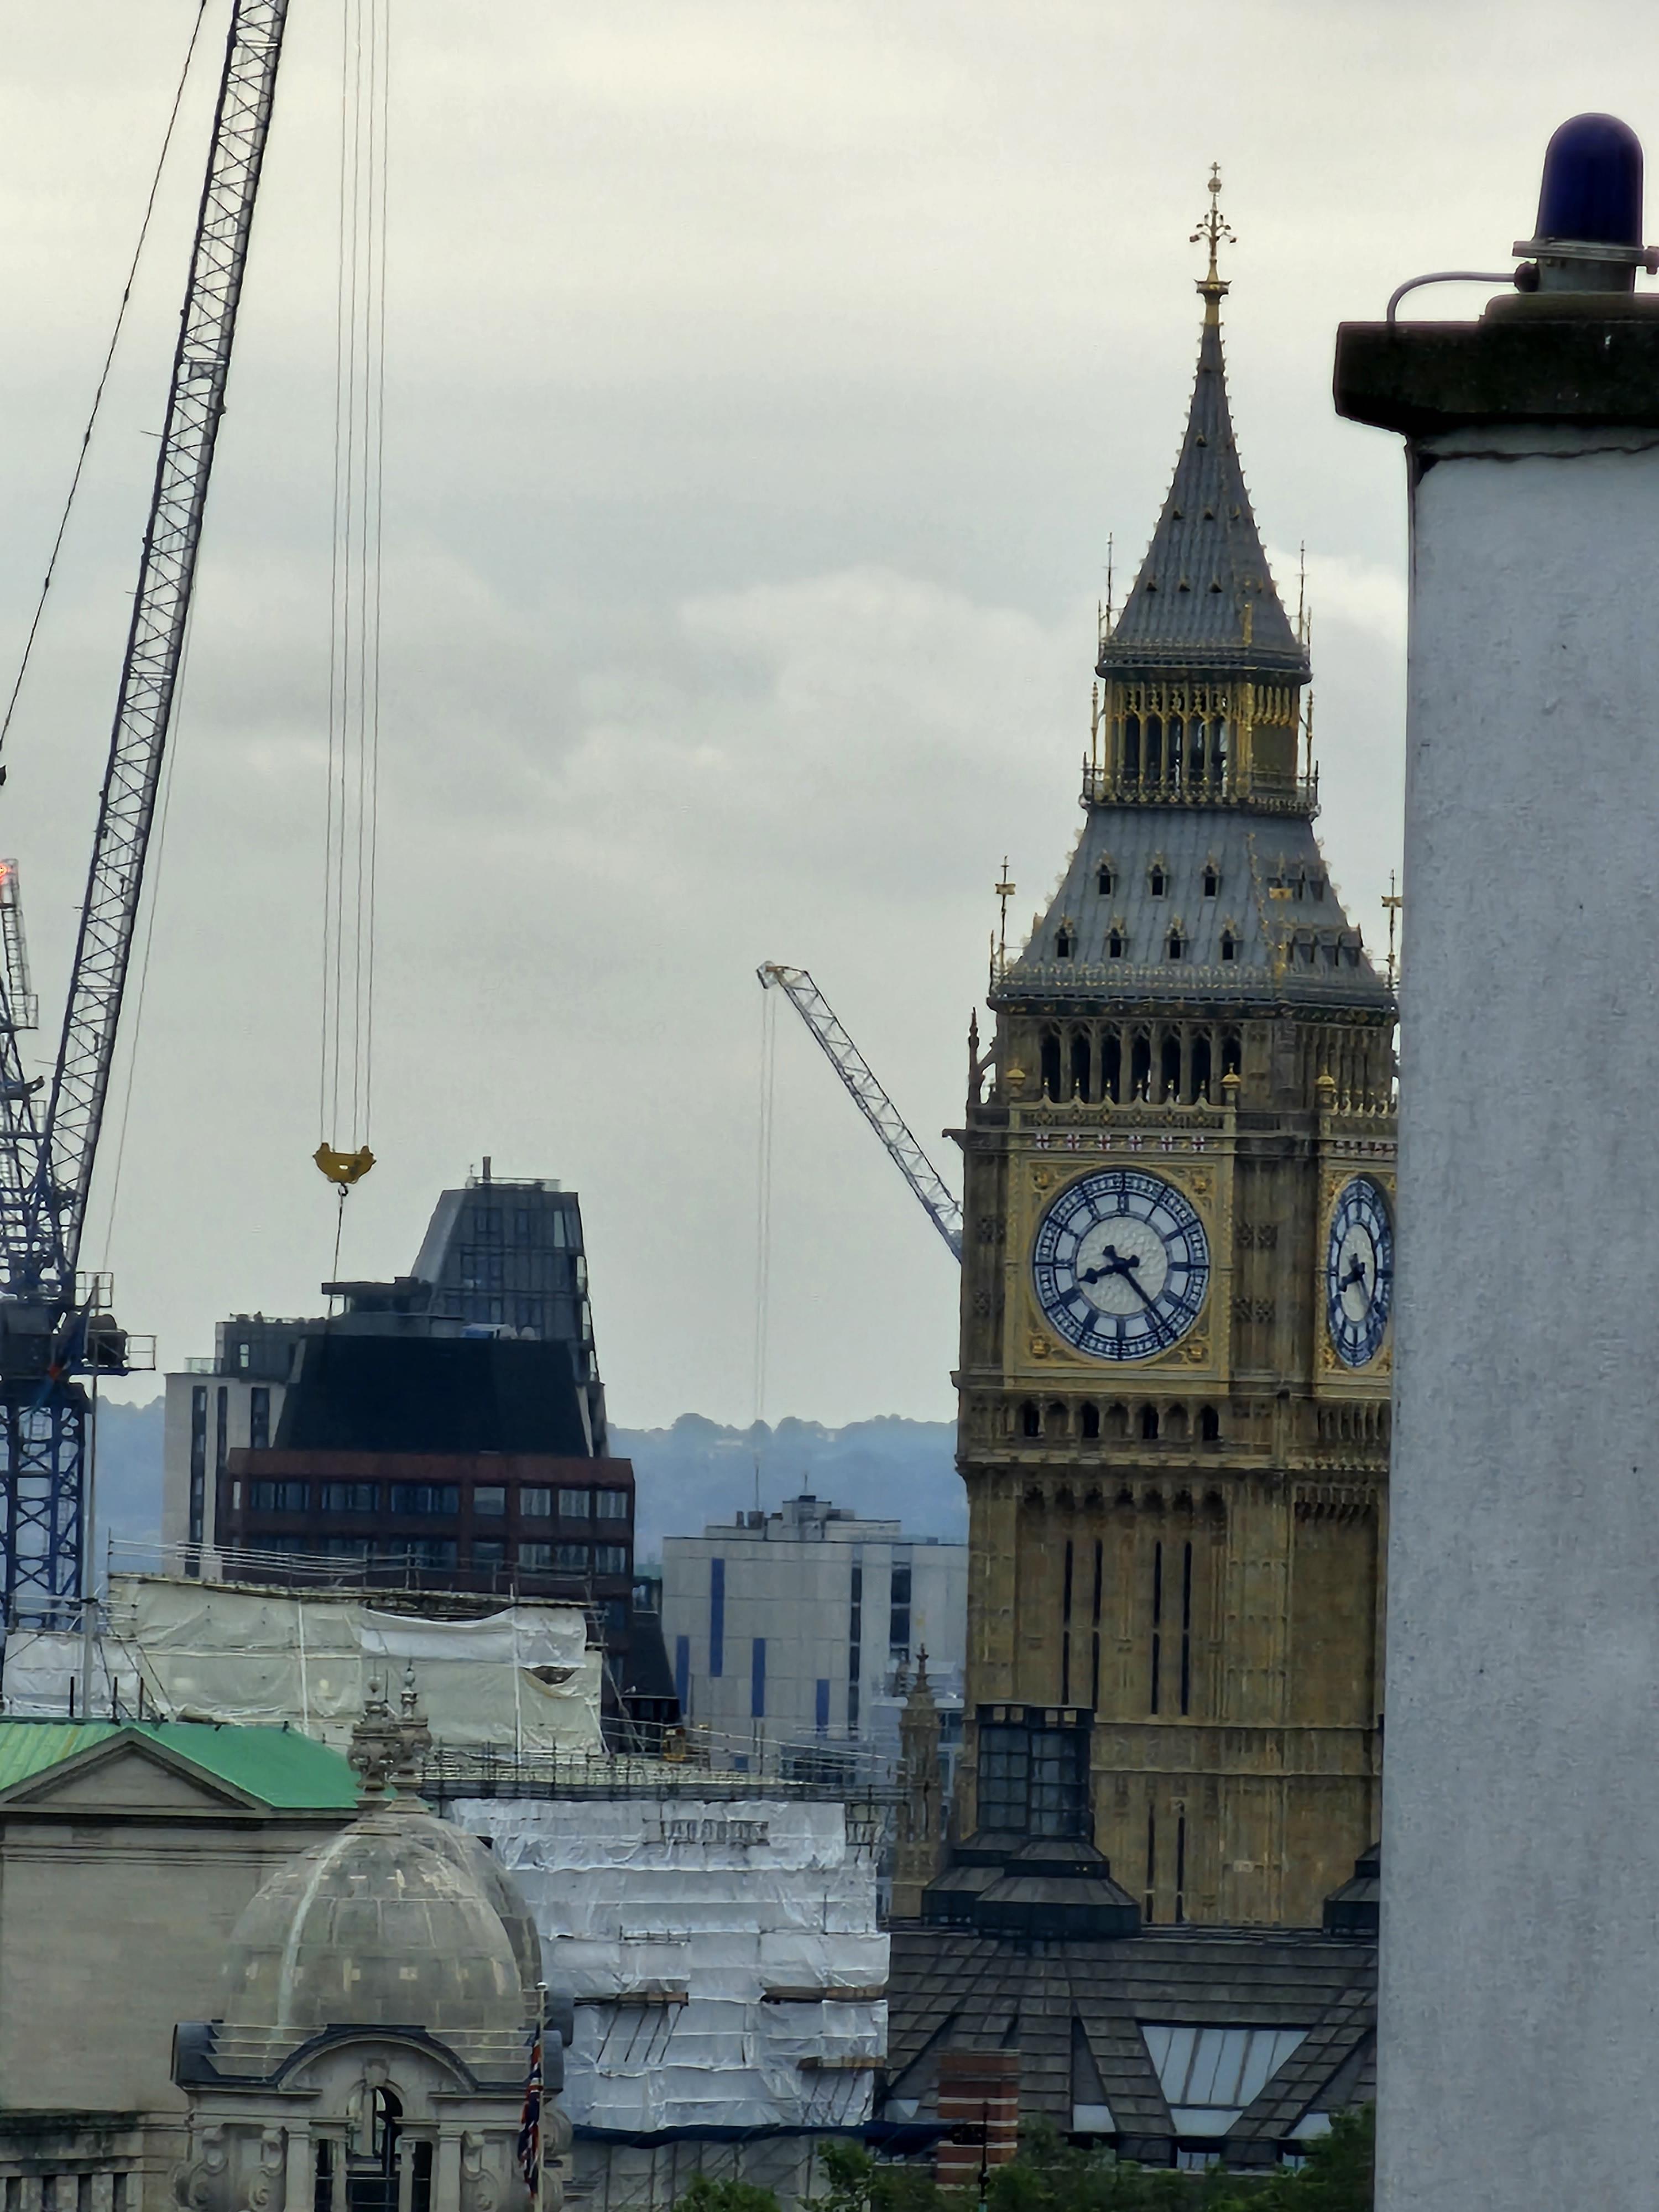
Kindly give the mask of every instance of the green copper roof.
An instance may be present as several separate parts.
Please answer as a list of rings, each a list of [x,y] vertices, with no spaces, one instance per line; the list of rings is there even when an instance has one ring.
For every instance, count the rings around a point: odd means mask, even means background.
[[[124,1723],[101,1721],[69,1723],[3,1717],[0,1722],[0,1793],[118,1735],[147,1737],[169,1748],[198,1767],[277,1810],[356,1811],[357,1780],[340,1754],[295,1730],[280,1728],[177,1722]]]

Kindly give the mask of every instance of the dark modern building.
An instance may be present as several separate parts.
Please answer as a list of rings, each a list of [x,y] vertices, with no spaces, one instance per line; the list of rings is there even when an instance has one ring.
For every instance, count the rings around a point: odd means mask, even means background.
[[[215,1356],[167,1380],[164,1535],[167,1564],[191,1574],[264,1582],[351,1584],[447,1594],[581,1603],[605,1644],[618,1710],[641,1666],[654,1685],[667,1662],[633,1651],[634,1476],[630,1462],[609,1455],[604,1389],[595,1354],[580,1201],[551,1181],[500,1181],[486,1158],[482,1174],[441,1194],[411,1273],[389,1281],[325,1284],[334,1311],[299,1320],[241,1315],[218,1324]],[[654,1610],[641,1632],[661,1643]]]

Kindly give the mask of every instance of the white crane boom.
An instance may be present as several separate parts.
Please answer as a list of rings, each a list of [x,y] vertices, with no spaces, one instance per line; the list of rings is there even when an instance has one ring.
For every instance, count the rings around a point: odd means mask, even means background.
[[[763,988],[779,988],[783,991],[834,1067],[838,1077],[956,1258],[962,1260],[962,1210],[807,970],[767,963],[756,971]]]

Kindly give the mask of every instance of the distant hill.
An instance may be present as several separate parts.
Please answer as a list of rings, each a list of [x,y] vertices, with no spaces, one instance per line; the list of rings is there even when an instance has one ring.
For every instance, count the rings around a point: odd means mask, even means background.
[[[128,1543],[160,1540],[163,1443],[163,1400],[159,1396],[146,1404],[137,1405],[102,1400],[98,1407],[94,1510],[96,1527],[94,1543],[100,1572],[108,1537]]]
[[[688,1413],[667,1429],[611,1431],[612,1450],[634,1462],[637,1483],[636,1555],[642,1562],[659,1555],[663,1536],[696,1534],[710,1521],[724,1521],[756,1504],[757,1469],[760,1505],[771,1510],[785,1498],[808,1492],[872,1517],[899,1518],[909,1534],[964,1542],[968,1532],[965,1493],[954,1464],[955,1424],[879,1417],[833,1428],[792,1418],[738,1430]]]
[[[833,1428],[791,1418],[738,1430],[688,1413],[665,1430],[611,1429],[612,1449],[635,1464],[638,1486],[637,1555],[642,1561],[658,1556],[664,1535],[692,1534],[755,1504],[757,1462],[761,1504],[770,1510],[786,1497],[808,1491],[872,1517],[899,1517],[911,1534],[966,1540],[966,1498],[954,1467],[955,1425],[882,1416]],[[144,1406],[103,1401],[99,1413],[96,1546],[101,1561],[107,1535],[128,1541],[156,1539],[160,1531],[163,1405],[160,1396]]]

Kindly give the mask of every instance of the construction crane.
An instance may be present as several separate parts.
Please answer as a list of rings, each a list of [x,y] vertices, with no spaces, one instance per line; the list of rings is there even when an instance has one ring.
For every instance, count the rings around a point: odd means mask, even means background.
[[[288,11],[288,0],[234,0],[148,522],[55,1068],[42,1106],[43,1079],[25,1077],[17,1038],[31,1015],[20,921],[0,899],[0,1638],[21,1613],[50,1621],[82,1598],[90,1406],[81,1376],[129,1372],[137,1351],[107,1312],[107,1279],[78,1276],[77,1265],[181,653]]]
[[[962,1210],[807,971],[767,963],[757,970],[763,990],[777,987],[783,991],[830,1062],[844,1086],[956,1258],[962,1260]]]

